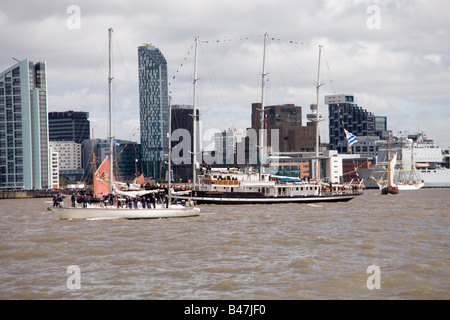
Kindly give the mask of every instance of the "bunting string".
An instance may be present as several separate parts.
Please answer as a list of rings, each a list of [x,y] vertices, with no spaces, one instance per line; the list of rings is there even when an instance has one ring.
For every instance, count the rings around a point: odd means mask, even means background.
[[[257,35],[259,36],[254,36],[235,38],[231,38],[212,40],[201,40],[202,43],[207,43],[205,44],[214,43],[219,43],[237,41],[243,41],[252,40],[256,38],[261,38],[265,36],[263,35]],[[270,37],[269,35],[268,39],[272,41],[283,42],[296,45],[307,45],[318,46],[321,44],[306,42],[291,40],[285,40],[280,38],[274,37]]]
[[[213,44],[233,42],[240,41],[245,41],[252,40],[264,37],[264,35],[259,35],[255,36],[251,36],[235,38],[216,39],[208,40],[204,40],[200,39],[200,43],[205,44]],[[184,66],[191,55],[191,51],[195,48],[193,44],[186,53],[181,63],[179,63],[177,68],[174,72],[170,78],[168,83],[169,87],[171,86],[173,81],[175,80],[177,75]],[[271,41],[281,42],[294,45],[305,46],[318,46],[321,44],[291,40],[285,40],[280,38],[274,37],[267,37]],[[168,93],[172,93],[170,90],[170,88]]]
[[[172,85],[172,81],[176,79],[176,74],[178,74],[181,68],[185,65],[187,61],[190,56],[192,49],[194,49],[194,45],[192,45],[183,58],[181,63],[179,63],[177,68],[170,78],[168,83],[169,89],[169,94],[171,94],[170,87]]]

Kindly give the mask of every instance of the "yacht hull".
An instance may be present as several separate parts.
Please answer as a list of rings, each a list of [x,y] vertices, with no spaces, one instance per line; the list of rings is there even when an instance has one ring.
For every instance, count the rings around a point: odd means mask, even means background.
[[[133,209],[109,207],[90,207],[86,208],[80,207],[49,207],[48,209],[57,215],[61,220],[72,219],[148,219],[171,218],[175,218],[199,216],[200,212],[200,209],[195,207],[172,206],[168,208],[162,207],[157,207],[154,209]]]

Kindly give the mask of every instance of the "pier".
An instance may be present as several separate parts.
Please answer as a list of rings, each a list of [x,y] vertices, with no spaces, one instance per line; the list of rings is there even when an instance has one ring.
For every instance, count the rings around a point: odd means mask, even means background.
[[[62,193],[62,190],[42,189],[44,190],[0,190],[0,199],[17,199],[38,198],[53,198],[53,196]]]

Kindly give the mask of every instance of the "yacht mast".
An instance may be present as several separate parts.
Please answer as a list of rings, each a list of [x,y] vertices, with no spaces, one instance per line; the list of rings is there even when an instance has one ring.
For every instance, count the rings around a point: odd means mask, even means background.
[[[113,169],[114,163],[113,148],[112,123],[112,81],[113,80],[112,73],[112,28],[108,28],[109,36],[109,74],[108,78],[109,90],[109,136],[110,154],[109,183],[109,193],[112,193],[113,189]]]
[[[199,38],[198,35],[195,39],[195,53],[194,68],[193,91],[193,150],[193,164],[192,171],[193,169],[192,180],[192,190],[194,190],[196,186],[196,167],[197,141],[197,129],[196,102],[197,104],[196,98],[197,100],[196,94],[197,88],[198,72],[197,68],[198,56],[198,44]]]
[[[316,124],[316,144],[315,149],[316,153],[315,158],[315,177],[314,177],[316,181],[320,180],[319,163],[319,90],[321,85],[320,82],[320,73],[321,55],[322,45],[319,45],[319,49],[318,70],[317,78],[316,95],[316,120],[315,118]]]
[[[264,144],[264,126],[265,128],[264,121],[265,114],[264,111],[264,100],[266,76],[267,74],[265,69],[266,57],[266,49],[268,36],[267,31],[264,35],[264,39],[263,60],[262,72],[261,89],[261,109],[259,137],[259,161],[260,165],[259,172],[259,178],[262,179],[263,169],[263,160],[264,148],[263,150]]]
[[[391,185],[391,178],[390,180],[391,174],[391,165],[390,146],[390,132],[388,132],[388,153],[387,158],[388,166],[387,164],[388,180],[388,187],[392,186]]]
[[[171,137],[172,133],[171,124],[171,117],[172,109],[171,96],[169,96],[169,110],[168,133],[169,144],[168,145],[169,149],[168,150],[168,186],[167,190],[168,194],[168,205],[172,204],[171,203],[171,155]]]
[[[95,174],[95,145],[94,132],[94,128],[92,128],[92,177],[93,181],[92,182],[92,186],[94,186]]]

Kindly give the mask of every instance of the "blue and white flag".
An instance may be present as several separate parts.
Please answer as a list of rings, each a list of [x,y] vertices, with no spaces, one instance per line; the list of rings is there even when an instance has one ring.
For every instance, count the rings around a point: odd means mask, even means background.
[[[356,138],[353,134],[349,132],[345,129],[344,129],[348,143],[349,147],[356,143],[357,142],[358,142]]]
[[[113,146],[115,147],[119,147],[120,145],[121,144],[114,139]]]

